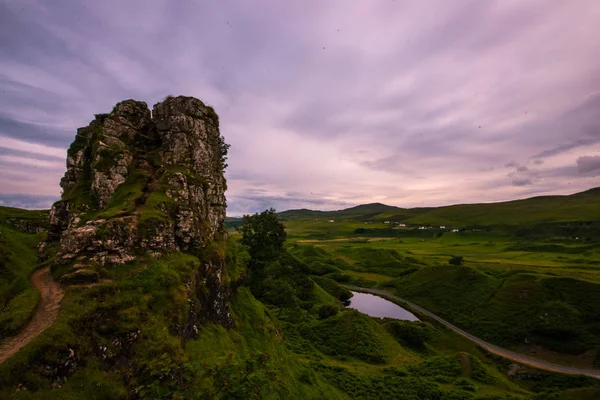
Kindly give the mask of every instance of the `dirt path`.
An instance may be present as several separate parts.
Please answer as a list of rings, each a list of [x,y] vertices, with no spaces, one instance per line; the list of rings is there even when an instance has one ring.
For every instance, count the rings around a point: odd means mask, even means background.
[[[33,285],[40,292],[40,301],[32,318],[26,326],[20,333],[13,337],[9,338],[0,345],[0,364],[12,356],[51,325],[57,317],[60,309],[60,304],[63,297],[64,293],[58,282],[55,281],[51,275],[48,267],[36,271],[32,274],[31,279]]]
[[[343,285],[348,289],[373,294],[400,302],[409,308],[421,313],[431,318],[492,353],[511,360],[533,367],[544,370],[574,375],[583,375],[595,378],[600,380],[600,369],[591,369],[571,367],[552,363],[538,359],[493,345],[478,338],[455,326],[432,313],[415,304],[394,295],[384,290],[365,288],[347,285]]]

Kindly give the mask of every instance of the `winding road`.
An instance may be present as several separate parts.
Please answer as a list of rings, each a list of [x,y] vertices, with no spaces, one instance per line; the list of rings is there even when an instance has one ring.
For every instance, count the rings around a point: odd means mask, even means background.
[[[452,330],[490,352],[497,355],[514,361],[523,364],[540,369],[550,371],[573,375],[583,375],[595,378],[600,380],[600,369],[590,369],[571,367],[552,363],[541,360],[496,346],[474,336],[448,322],[432,313],[413,303],[392,294],[384,290],[365,288],[347,285],[342,285],[351,290],[373,294],[400,302],[412,309],[436,321]]]
[[[1,364],[16,353],[51,325],[57,317],[60,310],[60,304],[64,296],[64,293],[59,283],[55,281],[50,273],[49,267],[45,267],[34,272],[31,277],[31,281],[34,286],[40,293],[40,300],[33,316],[24,329],[15,336],[7,339],[0,345],[0,364]]]

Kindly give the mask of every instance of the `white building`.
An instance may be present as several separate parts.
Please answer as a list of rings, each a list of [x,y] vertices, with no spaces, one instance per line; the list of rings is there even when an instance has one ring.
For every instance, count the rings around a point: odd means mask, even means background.
[[[335,222],[332,218],[332,220],[327,221],[330,223],[334,223]]]

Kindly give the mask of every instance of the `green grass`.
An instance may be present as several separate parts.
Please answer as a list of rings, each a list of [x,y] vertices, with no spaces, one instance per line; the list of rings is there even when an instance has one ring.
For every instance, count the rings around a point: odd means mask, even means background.
[[[545,397],[550,390],[565,398],[593,398],[598,392],[597,381],[525,369],[515,378],[508,378],[509,363],[491,355],[460,336],[423,318],[417,323],[373,319],[353,310],[343,310],[339,301],[346,293],[337,282],[384,287],[442,316],[474,334],[507,347],[519,347],[526,340],[568,354],[599,347],[600,253],[597,241],[570,238],[571,233],[594,232],[594,224],[575,224],[596,208],[576,209],[582,197],[589,203],[593,192],[565,199],[539,199],[502,205],[501,212],[534,213],[537,219],[525,228],[511,225],[495,216],[478,214],[477,208],[403,210],[374,204],[334,213],[335,223],[326,222],[322,213],[286,221],[291,239],[289,254],[267,267],[266,295],[257,298],[242,284],[248,268],[248,256],[239,245],[215,244],[228,263],[222,279],[233,287],[231,301],[235,327],[230,330],[210,323],[199,327],[198,339],[182,340],[178,328],[185,324],[190,310],[185,286],[198,267],[199,258],[174,251],[157,260],[141,256],[135,263],[98,270],[108,282],[89,288],[68,286],[59,318],[52,326],[0,367],[0,398],[127,398],[137,387],[146,398],[172,398],[174,392],[192,399],[215,390],[219,380],[213,371],[242,365],[256,354],[268,354],[265,368],[277,378],[264,381],[261,397],[310,399],[387,398],[475,399]],[[42,235],[25,236],[2,224],[2,247],[14,251],[3,260],[2,290],[11,305],[2,309],[12,315],[29,316],[37,299],[28,284],[28,275],[35,266],[35,246]],[[161,177],[150,183],[146,176],[133,173],[112,198],[108,207],[89,217],[115,218],[136,212],[142,226],[168,221],[170,198],[164,194]],[[433,218],[438,223],[460,217],[468,224],[491,224],[481,231],[466,230],[459,233],[391,228],[382,222],[392,214],[407,219]],[[60,389],[49,389],[55,377],[40,375],[40,369],[62,364],[71,348],[80,362]],[[550,207],[564,207],[570,220],[540,217]],[[279,286],[286,288],[295,301],[280,303]],[[463,256],[465,265],[450,266],[447,261],[454,256]],[[18,382],[27,385],[28,393],[14,391]],[[157,185],[146,197],[147,184]],[[252,379],[262,380],[259,370]],[[45,213],[30,214],[34,220]]]
[[[507,380],[499,371],[497,363],[470,343],[444,330],[435,329],[418,348],[389,333],[386,322],[370,318],[353,310],[340,311],[335,315],[320,319],[318,310],[324,305],[341,307],[339,302],[320,286],[314,285],[308,296],[297,308],[285,309],[261,304],[246,287],[239,287],[232,298],[232,311],[236,326],[230,330],[214,324],[201,325],[198,339],[183,341],[171,328],[185,322],[188,309],[184,286],[196,267],[198,259],[190,255],[174,252],[159,260],[141,259],[134,263],[104,271],[105,277],[112,281],[90,288],[68,286],[61,313],[57,321],[24,349],[0,367],[0,397],[43,399],[59,396],[66,399],[85,398],[103,399],[127,397],[133,388],[139,387],[152,398],[159,398],[172,390],[185,390],[198,394],[214,389],[215,379],[209,372],[215,366],[226,365],[228,359],[245,360],[257,353],[269,355],[267,366],[276,374],[277,380],[265,386],[261,396],[266,399],[287,398],[309,399],[386,398],[410,398],[416,393],[425,393],[440,399],[473,398],[473,392],[479,396],[498,395],[520,398],[530,392]],[[82,362],[60,389],[49,389],[53,378],[39,376],[40,367],[59,363],[68,356],[71,348]],[[183,386],[155,379],[161,368],[177,369],[185,364],[192,379]],[[122,341],[137,331],[139,339],[126,346],[115,345],[115,339]],[[383,258],[398,258],[396,252],[373,252]],[[323,276],[314,278],[326,287],[336,283]],[[106,360],[97,349],[105,345],[112,355]],[[18,382],[29,388],[27,394],[13,391]],[[325,260],[328,253],[316,250]],[[237,263],[236,257],[229,257],[230,262]]]
[[[377,225],[370,216],[370,224],[358,223],[354,220],[342,220],[331,223],[302,219],[286,221],[292,240],[288,249],[313,268],[313,273],[319,275],[328,268],[337,268],[342,271],[323,274],[342,283],[395,289],[396,293],[444,317],[474,334],[497,344],[526,352],[535,351],[535,345],[557,352],[558,356],[549,354],[551,361],[592,368],[592,357],[584,356],[584,352],[600,348],[600,328],[595,321],[599,319],[596,309],[600,284],[600,242],[568,236],[554,230],[546,231],[543,224],[532,225],[526,233],[519,227],[493,226],[480,230],[470,230],[427,237],[418,236],[428,230],[398,229],[406,232],[415,231],[419,235],[390,238],[359,240],[354,232],[356,226]],[[451,266],[447,262],[454,256],[462,256],[465,264],[459,267]],[[580,234],[595,224],[582,222],[578,225]],[[587,198],[598,194],[593,192],[574,197]]]
[[[393,343],[383,329],[369,317],[354,310],[347,310],[339,314],[306,328],[304,333],[318,349],[324,353],[344,360],[350,357],[371,363],[380,364],[385,363],[390,355],[405,352],[400,346]],[[386,352],[386,346],[390,348]]]
[[[15,333],[27,323],[35,309],[39,300],[39,295],[28,279],[30,275],[38,265],[37,254],[37,244],[45,238],[45,233],[28,233],[17,230],[16,226],[24,223],[26,227],[47,226],[47,213],[40,211],[29,211],[10,208],[0,207],[0,340]]]
[[[378,203],[363,205],[344,210],[326,212],[306,210],[291,210],[279,213],[282,219],[290,222],[290,229],[294,229],[296,221],[303,221],[308,229],[296,229],[305,234],[310,232],[311,226],[321,228],[320,224],[327,224],[329,219],[336,220],[331,225],[352,221],[357,225],[363,224],[362,228],[370,228],[363,222],[380,223],[385,221],[400,222],[411,225],[429,225],[438,226],[443,225],[457,227],[480,226],[525,226],[529,224],[597,221],[600,214],[600,187],[568,196],[544,196],[521,200],[495,203],[465,204],[441,207],[404,209]]]

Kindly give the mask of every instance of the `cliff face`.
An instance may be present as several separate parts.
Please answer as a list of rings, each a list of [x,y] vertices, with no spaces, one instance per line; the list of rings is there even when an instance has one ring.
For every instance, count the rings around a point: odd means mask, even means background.
[[[76,138],[68,151],[67,170],[61,181],[62,197],[51,209],[48,241],[58,243],[58,252],[54,265],[63,271],[63,283],[98,280],[98,269],[111,267],[137,260],[141,262],[147,257],[159,257],[166,252],[176,250],[200,254],[210,243],[225,238],[224,222],[226,205],[225,195],[226,181],[223,174],[227,148],[219,132],[218,117],[213,110],[198,99],[180,96],[170,97],[155,105],[151,114],[146,103],[132,100],[119,102],[109,114],[98,114],[89,126],[78,129]],[[196,273],[188,284],[192,319],[200,320],[208,318],[226,325],[231,323],[226,293],[221,282],[224,261],[212,259],[197,266]]]

